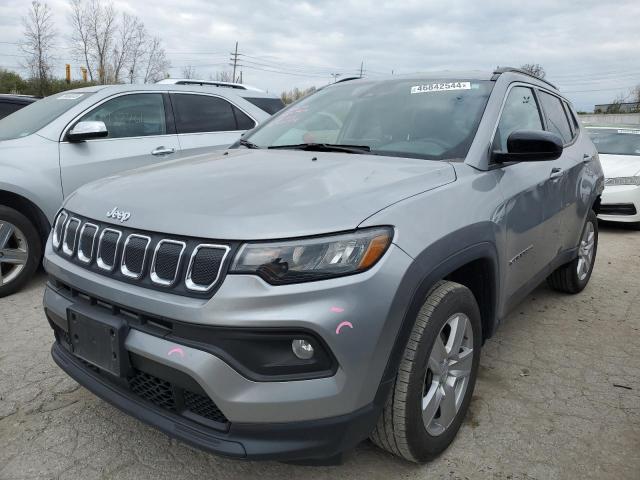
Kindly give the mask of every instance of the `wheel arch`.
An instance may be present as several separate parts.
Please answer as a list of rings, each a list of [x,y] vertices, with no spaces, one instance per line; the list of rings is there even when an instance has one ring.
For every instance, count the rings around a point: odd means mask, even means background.
[[[462,284],[470,289],[479,305],[481,316],[483,341],[492,336],[498,324],[498,306],[500,286],[498,255],[495,242],[483,241],[466,247],[451,254],[432,268],[425,272],[423,261],[433,255],[434,248],[428,248],[415,259],[399,289],[411,289],[410,299],[406,307],[379,387],[375,399],[376,404],[383,405],[397,373],[404,348],[411,332],[414,319],[432,288],[441,280],[449,280]],[[438,243],[440,247],[450,243],[446,237]]]
[[[35,203],[23,196],[16,193],[0,189],[0,204],[12,208],[27,217],[35,226],[44,244],[49,233],[51,226],[45,214]]]

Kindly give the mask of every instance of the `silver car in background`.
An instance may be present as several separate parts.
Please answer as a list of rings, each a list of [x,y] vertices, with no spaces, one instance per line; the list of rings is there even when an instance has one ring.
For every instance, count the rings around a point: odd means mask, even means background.
[[[54,216],[65,198],[83,184],[119,172],[226,147],[238,140],[242,132],[253,128],[271,116],[264,104],[282,103],[276,96],[254,90],[186,85],[162,85],[120,85],[88,87],[52,95],[0,120],[0,297],[13,293],[34,273],[41,259],[43,244]]]

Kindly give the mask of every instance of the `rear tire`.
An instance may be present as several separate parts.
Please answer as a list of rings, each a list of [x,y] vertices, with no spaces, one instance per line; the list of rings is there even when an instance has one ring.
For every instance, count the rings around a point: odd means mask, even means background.
[[[417,316],[403,354],[394,385],[371,438],[375,444],[395,455],[416,463],[428,461],[446,449],[453,440],[466,414],[474,388],[479,361],[482,335],[479,308],[471,291],[463,285],[447,281],[441,281],[431,290]]]
[[[596,258],[598,243],[598,224],[595,212],[590,211],[585,222],[578,247],[578,256],[572,261],[556,269],[547,279],[548,285],[555,290],[567,293],[574,294],[581,292],[587,285],[591,276]]]
[[[0,299],[19,290],[32,276],[37,269],[42,256],[42,241],[36,228],[27,217],[12,208],[0,205]]]

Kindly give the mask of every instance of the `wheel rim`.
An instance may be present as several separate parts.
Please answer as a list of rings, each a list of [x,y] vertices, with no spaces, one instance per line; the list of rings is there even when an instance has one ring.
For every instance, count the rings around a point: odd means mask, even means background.
[[[425,427],[428,433],[433,436],[441,435],[454,420],[462,404],[468,387],[473,361],[473,330],[468,316],[462,313],[457,313],[449,317],[437,336],[428,361],[422,400],[422,416]]]
[[[7,285],[16,279],[25,268],[28,260],[28,244],[24,233],[14,225],[5,221],[0,221],[0,286]]]
[[[586,225],[580,244],[579,248],[577,270],[577,274],[580,281],[583,281],[588,275],[591,269],[593,258],[595,242],[595,229],[593,224],[590,220]]]

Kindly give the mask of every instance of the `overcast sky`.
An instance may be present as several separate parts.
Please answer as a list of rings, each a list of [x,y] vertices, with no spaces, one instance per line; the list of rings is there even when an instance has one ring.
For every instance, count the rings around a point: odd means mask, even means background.
[[[296,87],[318,86],[331,82],[331,73],[356,74],[363,60],[366,76],[446,70],[492,69],[499,65],[519,66],[525,63],[541,63],[547,71],[547,78],[560,87],[580,110],[592,110],[594,103],[605,103],[640,83],[640,1],[539,0],[532,2],[492,1],[422,1],[370,2],[363,1],[193,0],[113,1],[116,9],[140,16],[151,33],[161,36],[172,66],[170,74],[179,77],[184,65],[193,65],[202,79],[219,70],[228,70],[229,54],[238,40],[242,58],[244,82],[275,92]],[[25,15],[30,2],[26,0],[0,0],[0,67],[17,69],[21,60],[17,43],[22,39],[21,17]],[[69,30],[68,14],[70,9],[66,0],[47,0],[54,11],[59,36],[57,73],[62,77],[65,63],[75,64],[67,51]]]

